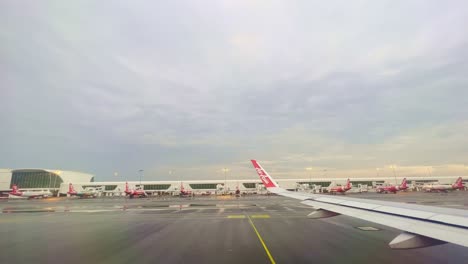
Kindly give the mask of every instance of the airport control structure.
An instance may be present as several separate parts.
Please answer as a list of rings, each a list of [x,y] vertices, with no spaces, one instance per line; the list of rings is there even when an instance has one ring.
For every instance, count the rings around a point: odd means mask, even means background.
[[[142,189],[149,195],[179,195],[183,189],[193,195],[215,195],[234,194],[238,189],[242,194],[266,193],[266,189],[258,178],[229,180],[198,180],[146,181],[134,181],[94,182],[94,175],[87,173],[62,170],[38,169],[0,169],[0,192],[9,192],[14,184],[18,187],[20,191],[50,191],[55,196],[66,196],[71,182],[76,190],[83,191],[98,191],[100,196],[125,196],[126,182],[131,189]],[[325,178],[284,179],[276,179],[281,187],[289,190],[313,192],[321,192],[329,186],[339,186],[344,184],[348,178]],[[370,177],[366,178],[350,178],[353,189],[349,192],[365,192],[387,184],[393,184],[401,182],[404,177]],[[454,182],[459,176],[416,176],[406,178],[411,190],[416,190],[423,185],[429,183],[436,183],[445,184]],[[463,177],[463,182],[468,183],[468,177]]]

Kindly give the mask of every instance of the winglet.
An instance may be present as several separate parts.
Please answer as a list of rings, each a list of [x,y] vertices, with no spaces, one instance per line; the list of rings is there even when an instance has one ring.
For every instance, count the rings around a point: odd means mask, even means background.
[[[274,180],[261,166],[256,160],[251,160],[251,161],[261,180],[265,187],[268,188],[278,187],[278,185]]]

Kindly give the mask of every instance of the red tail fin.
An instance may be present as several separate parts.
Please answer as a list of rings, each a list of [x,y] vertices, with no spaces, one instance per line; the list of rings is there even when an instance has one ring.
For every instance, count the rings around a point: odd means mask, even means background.
[[[72,184],[73,183],[69,183],[69,189],[68,193],[70,194],[75,193],[75,190]]]
[[[401,185],[400,186],[401,189],[406,189],[407,187],[407,181],[405,177],[402,181]]]
[[[259,176],[261,180],[266,188],[277,187],[278,187],[278,185],[271,177],[261,166],[256,160],[251,160],[251,161]]]
[[[12,187],[12,191],[11,194],[16,194],[20,195],[21,193],[21,191],[20,193],[16,184],[15,183]]]
[[[462,177],[459,177],[455,183],[453,185],[454,188],[463,188],[464,186],[463,187]]]
[[[345,188],[346,186],[346,189],[351,189],[351,185],[350,180],[348,177],[346,184]]]
[[[125,187],[125,191],[126,193],[129,192],[128,182],[126,182]]]

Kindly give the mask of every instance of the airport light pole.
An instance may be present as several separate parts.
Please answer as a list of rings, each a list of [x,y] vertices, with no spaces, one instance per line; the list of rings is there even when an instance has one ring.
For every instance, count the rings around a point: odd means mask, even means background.
[[[236,178],[236,176],[231,177],[235,179],[236,179],[236,186],[237,188],[235,189],[239,190],[239,174]]]
[[[223,168],[222,171],[223,169],[224,177],[224,192],[226,195],[227,191],[227,172],[230,170],[227,168]]]
[[[178,189],[179,191],[179,192],[183,190],[181,190],[182,188],[181,189],[182,185],[182,179],[183,178],[179,177],[180,184],[179,187],[175,187],[176,192]],[[168,170],[170,171],[168,172],[171,180],[172,180],[172,175],[174,174],[174,170],[170,169],[172,170]]]
[[[170,170],[168,171],[169,177],[172,181],[172,178],[173,170]]]
[[[113,174],[116,180],[117,182],[118,180],[118,172],[114,172]],[[121,190],[119,186],[118,188],[116,188],[119,192],[119,196],[123,193],[120,192]],[[115,191],[112,195],[114,195],[112,196],[116,195]]]
[[[171,180],[172,180],[173,169],[172,171],[172,169],[168,171],[170,181]],[[175,187],[175,191],[177,191],[177,189],[179,188]],[[174,188],[172,192],[174,195]]]
[[[312,172],[313,168],[312,167],[308,167],[307,166],[306,171],[308,171],[309,177],[309,189],[311,189],[312,185]],[[303,188],[302,186],[301,188]]]
[[[391,165],[390,167],[392,168],[394,176],[395,181],[395,185],[397,185],[397,182],[395,169],[396,165]]]
[[[142,189],[141,183],[142,177],[144,170],[142,169],[139,170],[140,182],[140,189]]]
[[[431,177],[432,177],[432,170],[433,170],[432,166],[428,166],[427,168],[428,176]]]

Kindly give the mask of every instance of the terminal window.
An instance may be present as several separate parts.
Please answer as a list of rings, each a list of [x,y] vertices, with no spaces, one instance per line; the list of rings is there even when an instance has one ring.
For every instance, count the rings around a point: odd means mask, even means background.
[[[82,187],[83,189],[90,188],[102,188],[102,185],[83,185]]]
[[[303,184],[309,184],[309,186],[316,185],[318,185],[322,187],[327,187],[332,183],[329,181],[325,181],[327,182],[297,182],[302,185]]]
[[[63,180],[57,175],[53,173],[45,171],[20,171],[18,172],[13,172],[12,177],[11,184],[16,184],[20,188],[59,188]]]
[[[256,188],[256,183],[243,183],[243,186],[246,188]]]
[[[217,188],[217,184],[189,184],[192,189],[215,189]]]
[[[105,187],[105,191],[112,191],[116,189],[117,187],[117,185],[106,185]]]
[[[374,185],[372,183],[372,181],[351,181],[352,184],[357,186],[357,185],[361,184],[362,185],[366,185],[370,186]]]
[[[171,184],[151,184],[149,185],[144,185],[144,190],[165,190],[169,189],[170,185]]]

